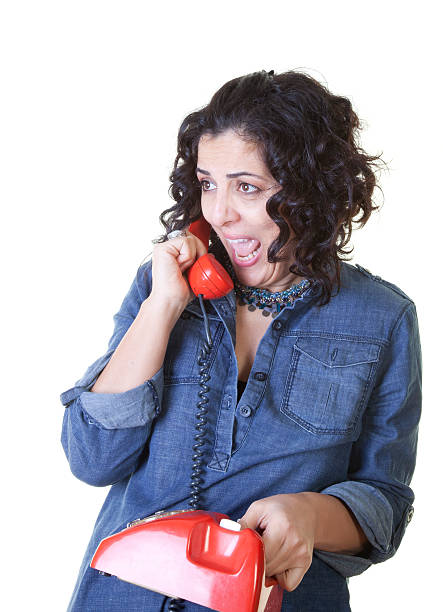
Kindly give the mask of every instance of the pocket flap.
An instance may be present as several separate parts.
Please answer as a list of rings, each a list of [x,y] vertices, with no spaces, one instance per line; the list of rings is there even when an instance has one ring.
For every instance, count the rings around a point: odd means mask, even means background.
[[[305,355],[319,362],[328,367],[344,367],[377,361],[379,358],[380,347],[376,344],[371,343],[367,341],[363,341],[339,338],[331,338],[316,336],[301,336],[296,339],[295,344],[296,348]]]

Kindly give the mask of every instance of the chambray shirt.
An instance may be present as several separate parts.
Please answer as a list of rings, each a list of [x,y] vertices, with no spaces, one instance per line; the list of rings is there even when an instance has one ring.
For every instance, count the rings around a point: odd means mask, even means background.
[[[314,551],[313,563],[296,590],[284,594],[283,611],[350,611],[347,579],[394,555],[412,516],[414,495],[409,486],[415,465],[418,425],[421,408],[421,353],[415,303],[397,287],[357,265],[341,262],[341,289],[326,306],[318,307],[318,286],[314,283],[293,305],[285,308],[269,325],[261,341],[244,392],[237,403],[238,368],[235,353],[235,293],[205,302],[214,345],[209,358],[209,407],[202,508],[226,514],[235,520],[244,514],[252,501],[279,494],[313,491],[338,497],[353,511],[371,546],[364,556]],[[198,357],[206,337],[197,297],[185,308],[171,333],[163,365],[153,377],[137,387],[121,393],[94,393],[90,389],[139,311],[151,288],[151,261],[140,266],[119,311],[114,316],[115,327],[105,354],[95,361],[73,387],[60,395],[65,408],[61,440],[73,475],[92,486],[111,486],[96,522],[80,570],[69,606],[69,612],[161,611],[162,595],[102,574],[88,566],[100,540],[123,529],[129,522],[163,510],[186,509],[188,504],[199,385]],[[208,609],[188,602],[185,609],[191,612]]]

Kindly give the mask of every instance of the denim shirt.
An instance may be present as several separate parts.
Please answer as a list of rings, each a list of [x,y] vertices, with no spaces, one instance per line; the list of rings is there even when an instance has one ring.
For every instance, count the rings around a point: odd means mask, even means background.
[[[237,403],[238,366],[235,354],[236,306],[234,291],[222,298],[205,302],[214,346],[209,357],[209,407],[202,508],[224,513],[235,520],[243,515],[253,501],[277,494],[313,491],[338,497],[352,511],[371,545],[363,556],[315,550],[311,566],[296,591],[285,592],[282,610],[350,610],[347,579],[394,555],[413,513],[414,494],[409,486],[415,466],[418,426],[421,409],[421,351],[415,303],[397,287],[361,267],[341,262],[341,288],[326,306],[317,306],[318,286],[314,283],[302,296],[272,319],[261,341],[244,392]],[[160,511],[188,508],[199,383],[198,356],[206,338],[201,310],[196,298],[184,310],[171,333],[163,365],[153,377],[135,388],[119,393],[97,393],[89,391],[131,324],[151,289],[151,261],[141,265],[118,313],[114,315],[115,328],[106,351],[60,399],[65,408],[61,440],[73,475],[88,484],[101,487],[112,485],[95,524],[69,606],[71,612],[161,610],[163,596],[98,572],[88,566],[100,540],[125,528],[128,522]],[[207,610],[195,604],[186,603],[187,611]]]

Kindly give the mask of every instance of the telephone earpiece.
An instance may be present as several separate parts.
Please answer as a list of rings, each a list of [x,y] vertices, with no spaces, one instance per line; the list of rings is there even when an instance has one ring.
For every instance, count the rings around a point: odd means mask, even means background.
[[[192,290],[197,297],[201,293],[204,299],[213,299],[222,297],[228,293],[233,289],[233,281],[227,272],[211,253],[207,253],[198,259],[191,267],[188,272],[188,280]],[[202,216],[190,225],[189,231],[201,240],[208,249],[211,226]]]

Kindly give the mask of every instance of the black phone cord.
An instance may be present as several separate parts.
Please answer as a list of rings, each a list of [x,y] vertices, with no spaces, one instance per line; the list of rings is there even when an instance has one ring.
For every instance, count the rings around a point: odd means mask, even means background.
[[[201,486],[204,482],[202,475],[204,470],[203,457],[204,453],[202,449],[206,442],[207,406],[209,400],[206,395],[210,389],[206,382],[210,379],[209,370],[209,357],[213,344],[208,318],[201,293],[198,297],[204,321],[206,339],[199,355],[197,362],[200,367],[199,374],[199,384],[201,387],[198,394],[201,399],[197,404],[197,411],[196,415],[197,423],[195,427],[197,432],[194,437],[195,443],[192,448],[194,453],[192,457],[193,462],[192,466],[191,481],[191,497],[188,503],[189,508],[195,510],[199,509],[201,505]],[[173,612],[185,610],[184,600],[179,598],[175,598],[170,600],[168,611]],[[163,609],[167,598],[165,598],[162,608]]]

